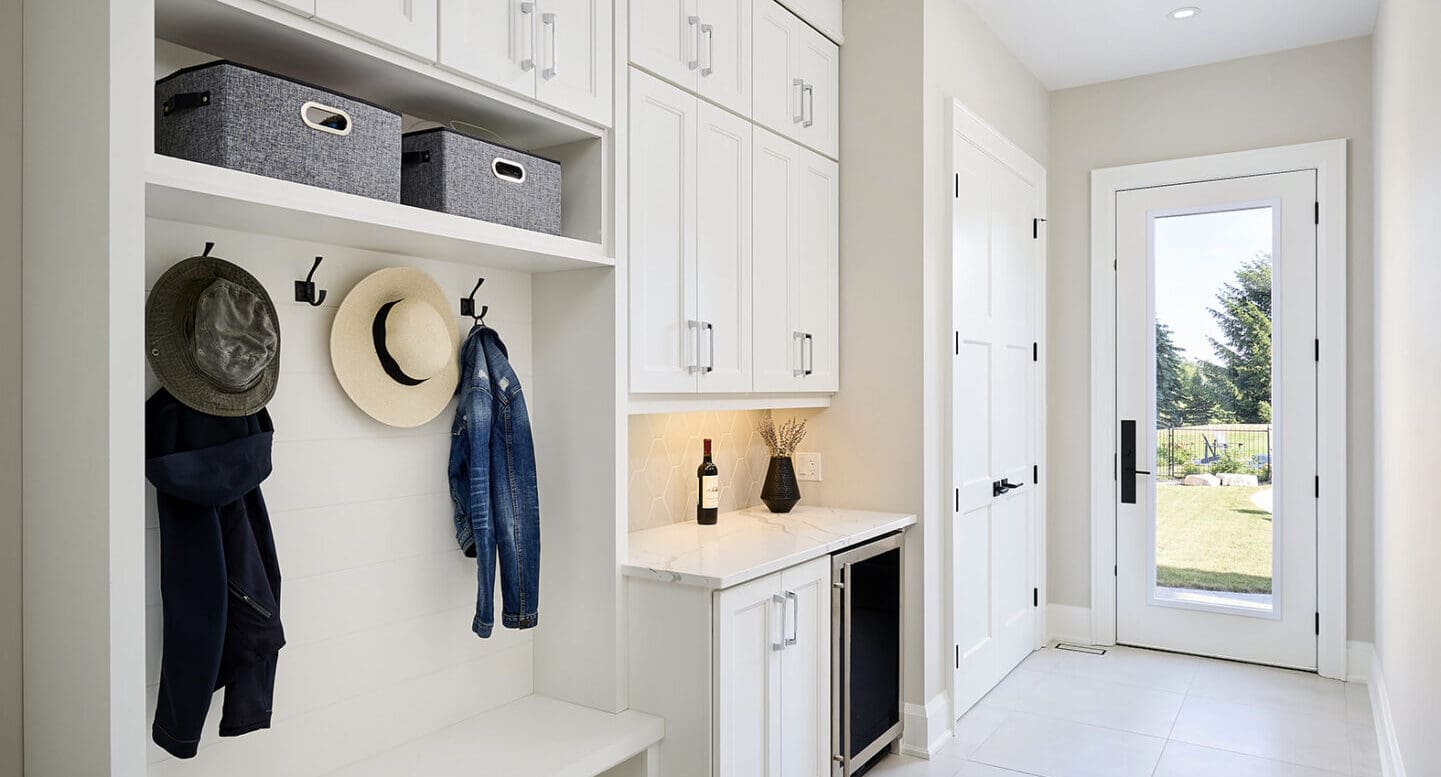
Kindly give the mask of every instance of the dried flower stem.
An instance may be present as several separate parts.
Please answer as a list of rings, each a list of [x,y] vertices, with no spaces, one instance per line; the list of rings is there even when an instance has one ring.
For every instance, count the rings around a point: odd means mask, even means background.
[[[807,420],[792,418],[777,426],[771,410],[765,410],[757,421],[756,428],[762,439],[771,451],[772,456],[787,457],[792,455],[806,436]]]

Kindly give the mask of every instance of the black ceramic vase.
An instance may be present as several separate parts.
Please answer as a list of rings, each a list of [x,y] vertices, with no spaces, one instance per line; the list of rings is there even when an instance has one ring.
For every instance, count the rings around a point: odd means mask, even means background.
[[[761,493],[761,499],[772,513],[789,513],[800,500],[801,496],[795,472],[793,460],[787,456],[773,456],[770,460],[766,476]]]

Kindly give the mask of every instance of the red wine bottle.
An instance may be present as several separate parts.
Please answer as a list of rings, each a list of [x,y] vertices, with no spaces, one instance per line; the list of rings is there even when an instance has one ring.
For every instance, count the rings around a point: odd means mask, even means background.
[[[719,500],[719,478],[718,469],[712,459],[712,439],[704,439],[704,458],[697,471],[699,484],[697,510],[697,523],[704,525],[712,525],[717,524]]]

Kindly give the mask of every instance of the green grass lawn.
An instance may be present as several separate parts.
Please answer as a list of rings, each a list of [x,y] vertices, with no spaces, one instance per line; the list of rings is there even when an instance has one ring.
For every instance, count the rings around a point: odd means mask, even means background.
[[[1252,503],[1251,496],[1262,489],[1243,487],[1188,487],[1177,485],[1162,485],[1157,488],[1157,582],[1159,586],[1240,593],[1272,593],[1272,516]]]

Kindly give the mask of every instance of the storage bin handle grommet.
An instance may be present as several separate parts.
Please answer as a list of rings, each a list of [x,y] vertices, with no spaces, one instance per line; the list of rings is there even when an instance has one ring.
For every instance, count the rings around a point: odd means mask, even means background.
[[[312,129],[340,136],[347,136],[352,132],[353,120],[347,112],[337,108],[313,101],[307,101],[300,106],[300,115],[304,124]],[[311,117],[311,111],[321,112],[329,115],[319,122]],[[338,119],[340,126],[331,125]]]
[[[496,178],[511,183],[524,183],[526,179],[526,169],[522,163],[499,157],[495,157],[492,162],[492,171]]]
[[[208,91],[180,93],[173,95],[164,102],[162,108],[162,114],[166,116],[178,110],[187,110],[202,107],[210,104],[211,93]]]

